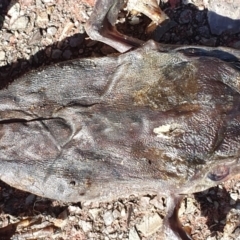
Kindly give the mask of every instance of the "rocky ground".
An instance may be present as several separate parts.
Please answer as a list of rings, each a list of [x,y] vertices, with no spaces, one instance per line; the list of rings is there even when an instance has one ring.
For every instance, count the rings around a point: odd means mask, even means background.
[[[162,220],[165,214],[165,199],[157,196],[131,196],[127,199],[117,199],[113,202],[88,204],[84,203],[72,204],[67,204],[43,198],[14,189],[1,182],[0,187],[0,240],[17,239],[115,239],[143,240],[148,239],[161,239],[161,230]],[[91,40],[85,35],[84,24],[91,13],[94,0],[0,0],[0,87],[5,87],[16,77],[32,69],[53,63],[78,57],[95,56],[102,56],[115,52],[112,48]],[[233,19],[240,19],[238,6],[233,6],[237,1],[229,1],[221,0],[219,5],[212,1],[193,0],[191,1],[185,0],[181,2],[176,0],[162,1],[162,7],[171,19],[169,23],[159,28],[151,35],[144,33],[149,20],[140,14],[135,15],[122,11],[119,16],[118,28],[126,34],[135,36],[144,40],[152,38],[163,43],[174,44],[192,44],[212,46],[228,46],[240,49],[239,20],[232,21],[226,17],[230,12]],[[180,217],[183,224],[195,240],[240,239],[240,198],[239,194],[240,182],[235,179],[217,187],[185,198],[180,209]],[[226,27],[220,19],[230,21],[231,28]],[[224,17],[214,15],[214,10]]]

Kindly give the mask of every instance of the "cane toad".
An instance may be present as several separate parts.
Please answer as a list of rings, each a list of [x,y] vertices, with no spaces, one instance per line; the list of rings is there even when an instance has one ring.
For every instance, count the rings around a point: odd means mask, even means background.
[[[183,230],[177,216],[178,207],[183,195],[201,191],[216,185],[239,173],[240,139],[240,92],[239,51],[226,48],[214,48],[187,46],[183,47],[158,44],[149,40],[142,47],[126,53],[107,57],[78,59],[60,63],[33,71],[17,79],[8,88],[0,90],[0,179],[14,187],[42,196],[67,202],[90,201],[105,201],[132,194],[155,194],[164,195],[168,198],[164,232],[168,239],[192,239]]]

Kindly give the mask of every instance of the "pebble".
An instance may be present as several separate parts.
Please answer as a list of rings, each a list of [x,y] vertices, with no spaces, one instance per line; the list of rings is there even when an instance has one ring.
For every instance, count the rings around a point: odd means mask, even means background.
[[[179,20],[180,25],[181,24],[185,24],[190,22],[191,20],[192,22],[192,11],[189,9],[184,10],[180,15]]]
[[[5,59],[5,57],[6,55],[4,51],[0,51],[0,61],[6,60]]]
[[[236,193],[231,193],[230,196],[234,201],[237,201],[238,199],[238,194]]]
[[[117,219],[121,217],[121,213],[119,211],[115,209],[112,213],[115,220],[116,219]]]
[[[43,11],[44,12],[39,12],[37,15],[36,21],[36,25],[41,28],[45,28],[48,22],[49,21],[47,12]]]
[[[162,210],[166,207],[164,207],[163,199],[159,199],[158,196],[155,196],[151,201],[150,199],[150,204],[151,204],[155,207],[160,210]]]
[[[33,203],[34,199],[35,201],[36,195],[32,194],[29,194],[25,200],[25,204],[27,205],[31,205],[29,204]],[[0,61],[1,59],[1,51],[0,53]]]
[[[52,57],[54,59],[59,59],[62,53],[62,51],[58,49],[54,49],[52,52],[51,58]]]
[[[14,18],[17,18],[19,16],[20,10],[20,4],[19,3],[15,3],[8,11],[8,15]]]
[[[149,206],[150,198],[151,197],[144,197],[146,196],[140,198],[140,203],[139,203],[143,208],[144,206],[144,208]]]
[[[69,50],[65,50],[63,53],[63,58],[66,59],[70,59],[72,55],[72,52]]]
[[[201,26],[203,27],[199,27],[198,30],[199,34],[203,37],[208,38],[210,37],[210,32],[208,27],[206,26]]]
[[[132,25],[136,25],[140,23],[140,21],[139,17],[135,16],[133,16],[130,21],[129,23]]]
[[[82,211],[79,207],[75,206],[69,206],[68,209],[69,213],[72,214],[80,214]]]
[[[24,30],[27,26],[29,22],[29,18],[25,16],[23,16],[19,17],[11,26],[11,29],[14,30]]]
[[[113,216],[112,211],[108,211],[104,213],[103,218],[104,222],[106,226],[111,225],[114,220]]]
[[[70,38],[69,45],[72,47],[76,47],[80,45],[81,45],[82,41],[83,43],[84,38],[84,34],[76,34],[76,36]]]
[[[55,35],[57,31],[57,28],[53,26],[47,28],[47,33],[51,35]]]
[[[131,228],[129,232],[129,236],[128,240],[140,240],[140,238],[134,226],[133,228]]]
[[[89,212],[92,216],[94,220],[97,220],[98,217],[100,212],[101,212],[101,209],[93,208],[94,209],[90,209]]]
[[[144,234],[144,236],[148,237],[149,236],[156,232],[162,225],[163,220],[161,218],[156,212],[153,216],[144,216],[141,222],[141,223],[136,225],[136,228]]]
[[[80,220],[78,223],[79,225],[85,233],[91,231],[92,229],[92,223],[91,222],[87,222],[87,221]]]
[[[238,49],[240,49],[240,41],[237,41],[233,43],[231,47]]]
[[[125,208],[122,208],[121,211],[121,217],[125,217],[126,216],[126,212]]]
[[[202,23],[203,22],[205,17],[205,13],[202,11],[198,11],[195,16],[195,20],[196,18],[197,22]]]

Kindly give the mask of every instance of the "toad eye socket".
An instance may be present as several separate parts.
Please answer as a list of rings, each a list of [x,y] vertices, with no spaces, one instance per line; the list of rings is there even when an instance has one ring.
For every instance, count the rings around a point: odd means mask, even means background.
[[[212,171],[208,173],[207,177],[213,181],[220,181],[222,180],[229,175],[230,171],[229,167],[222,165],[220,166],[215,167],[215,169],[212,169]]]

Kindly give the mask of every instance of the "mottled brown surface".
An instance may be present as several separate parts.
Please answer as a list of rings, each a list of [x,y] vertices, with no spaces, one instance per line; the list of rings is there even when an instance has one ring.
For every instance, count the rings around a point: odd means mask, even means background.
[[[16,235],[12,230],[9,236],[15,235],[19,237],[18,233],[29,230],[28,236],[30,236],[32,229],[36,228],[44,229],[44,225],[52,223],[53,227],[51,231],[43,231],[37,238],[47,238],[51,239],[54,237],[60,239],[100,239],[106,237],[111,239],[118,238],[128,239],[129,230],[131,231],[139,222],[143,220],[143,216],[149,216],[157,212],[162,218],[164,215],[165,200],[160,198],[157,210],[154,196],[147,196],[139,199],[131,197],[127,200],[119,198],[118,201],[101,204],[85,205],[62,205],[54,201],[48,201],[10,188],[2,183],[1,198],[1,207],[2,211],[1,220],[1,225],[4,227],[20,220],[26,216],[30,217],[39,214],[44,214],[41,219],[29,225],[25,222],[26,229],[20,226],[16,231]],[[191,225],[192,233],[195,239],[235,239],[238,235],[237,229],[238,223],[238,210],[239,203],[236,197],[238,198],[238,184],[233,182],[227,182],[227,192],[224,187],[212,189],[206,193],[201,193],[197,195],[198,202],[189,198],[183,202],[182,209],[180,213],[182,220],[184,220],[184,225]],[[13,29],[12,31],[15,35],[11,36],[11,42],[17,40],[18,44],[8,45],[9,57],[7,61],[11,63],[10,56],[19,58],[23,58],[11,66],[13,74],[14,73],[23,71],[24,67],[29,68],[30,62],[24,60],[23,56],[27,56],[31,53],[23,52],[26,47],[34,47],[30,44],[25,47],[23,31],[18,37]],[[169,31],[163,41],[173,43],[186,41],[190,42],[195,41],[189,34],[189,29],[197,27],[190,24],[178,26]],[[81,4],[75,6],[76,0],[71,6],[71,2],[59,1],[57,7],[54,8],[55,13],[62,13],[66,19],[64,25],[68,19],[81,16],[77,10]],[[56,48],[61,48],[61,44],[57,46],[48,46],[45,51],[35,56],[32,61],[33,67],[44,62],[48,63],[57,60],[47,56]],[[115,210],[123,212],[124,208],[128,214],[124,217],[124,213],[121,214],[122,218],[116,217],[111,226],[106,226],[105,222],[102,218],[106,212]],[[79,55],[87,55],[93,50],[101,54],[109,48],[102,48],[101,44],[92,45],[87,41],[79,50],[84,49],[84,53]],[[223,35],[218,38],[217,43],[224,44],[230,44],[238,39],[237,35]],[[55,20],[54,25],[60,22],[58,33],[53,37],[51,41],[57,41],[62,39],[61,32],[64,26],[59,20]],[[124,24],[123,30],[134,34],[137,36],[142,34],[143,38],[146,38],[139,26],[140,32],[133,32],[131,25]],[[177,11],[167,10],[170,16],[177,19],[181,11],[186,8],[182,5]],[[35,1],[20,1],[23,12],[26,4],[32,7],[30,12],[35,10]],[[159,239],[161,231],[155,233],[145,238],[139,229],[138,232],[142,239]],[[57,233],[54,226],[57,220],[63,223],[61,232]],[[91,230],[82,229],[82,222],[91,223]],[[98,215],[98,219],[95,219],[89,210],[101,211]],[[11,29],[11,24],[3,28],[2,36],[5,36],[4,28]],[[80,53],[74,49],[70,48],[75,56]],[[27,37],[31,36],[31,31],[27,28]],[[44,49],[46,45],[42,45],[38,41],[37,45]],[[6,76],[7,71],[2,69],[1,74]],[[150,200],[150,204],[145,207],[144,202]],[[44,9],[48,4],[41,6],[40,9]],[[194,14],[198,12],[197,11],[190,7]],[[57,15],[51,14],[51,20]],[[22,239],[28,239],[26,233]],[[48,36],[43,34],[41,40]],[[64,50],[66,42],[65,41],[62,46]],[[22,71],[18,66],[22,64]],[[155,153],[151,155],[154,160]],[[9,23],[7,17],[5,23]],[[5,49],[5,45],[2,45],[2,49]],[[224,221],[225,217],[230,220]],[[83,47],[89,44],[88,48]],[[71,30],[68,34],[72,34]],[[3,68],[9,70],[9,68]]]

